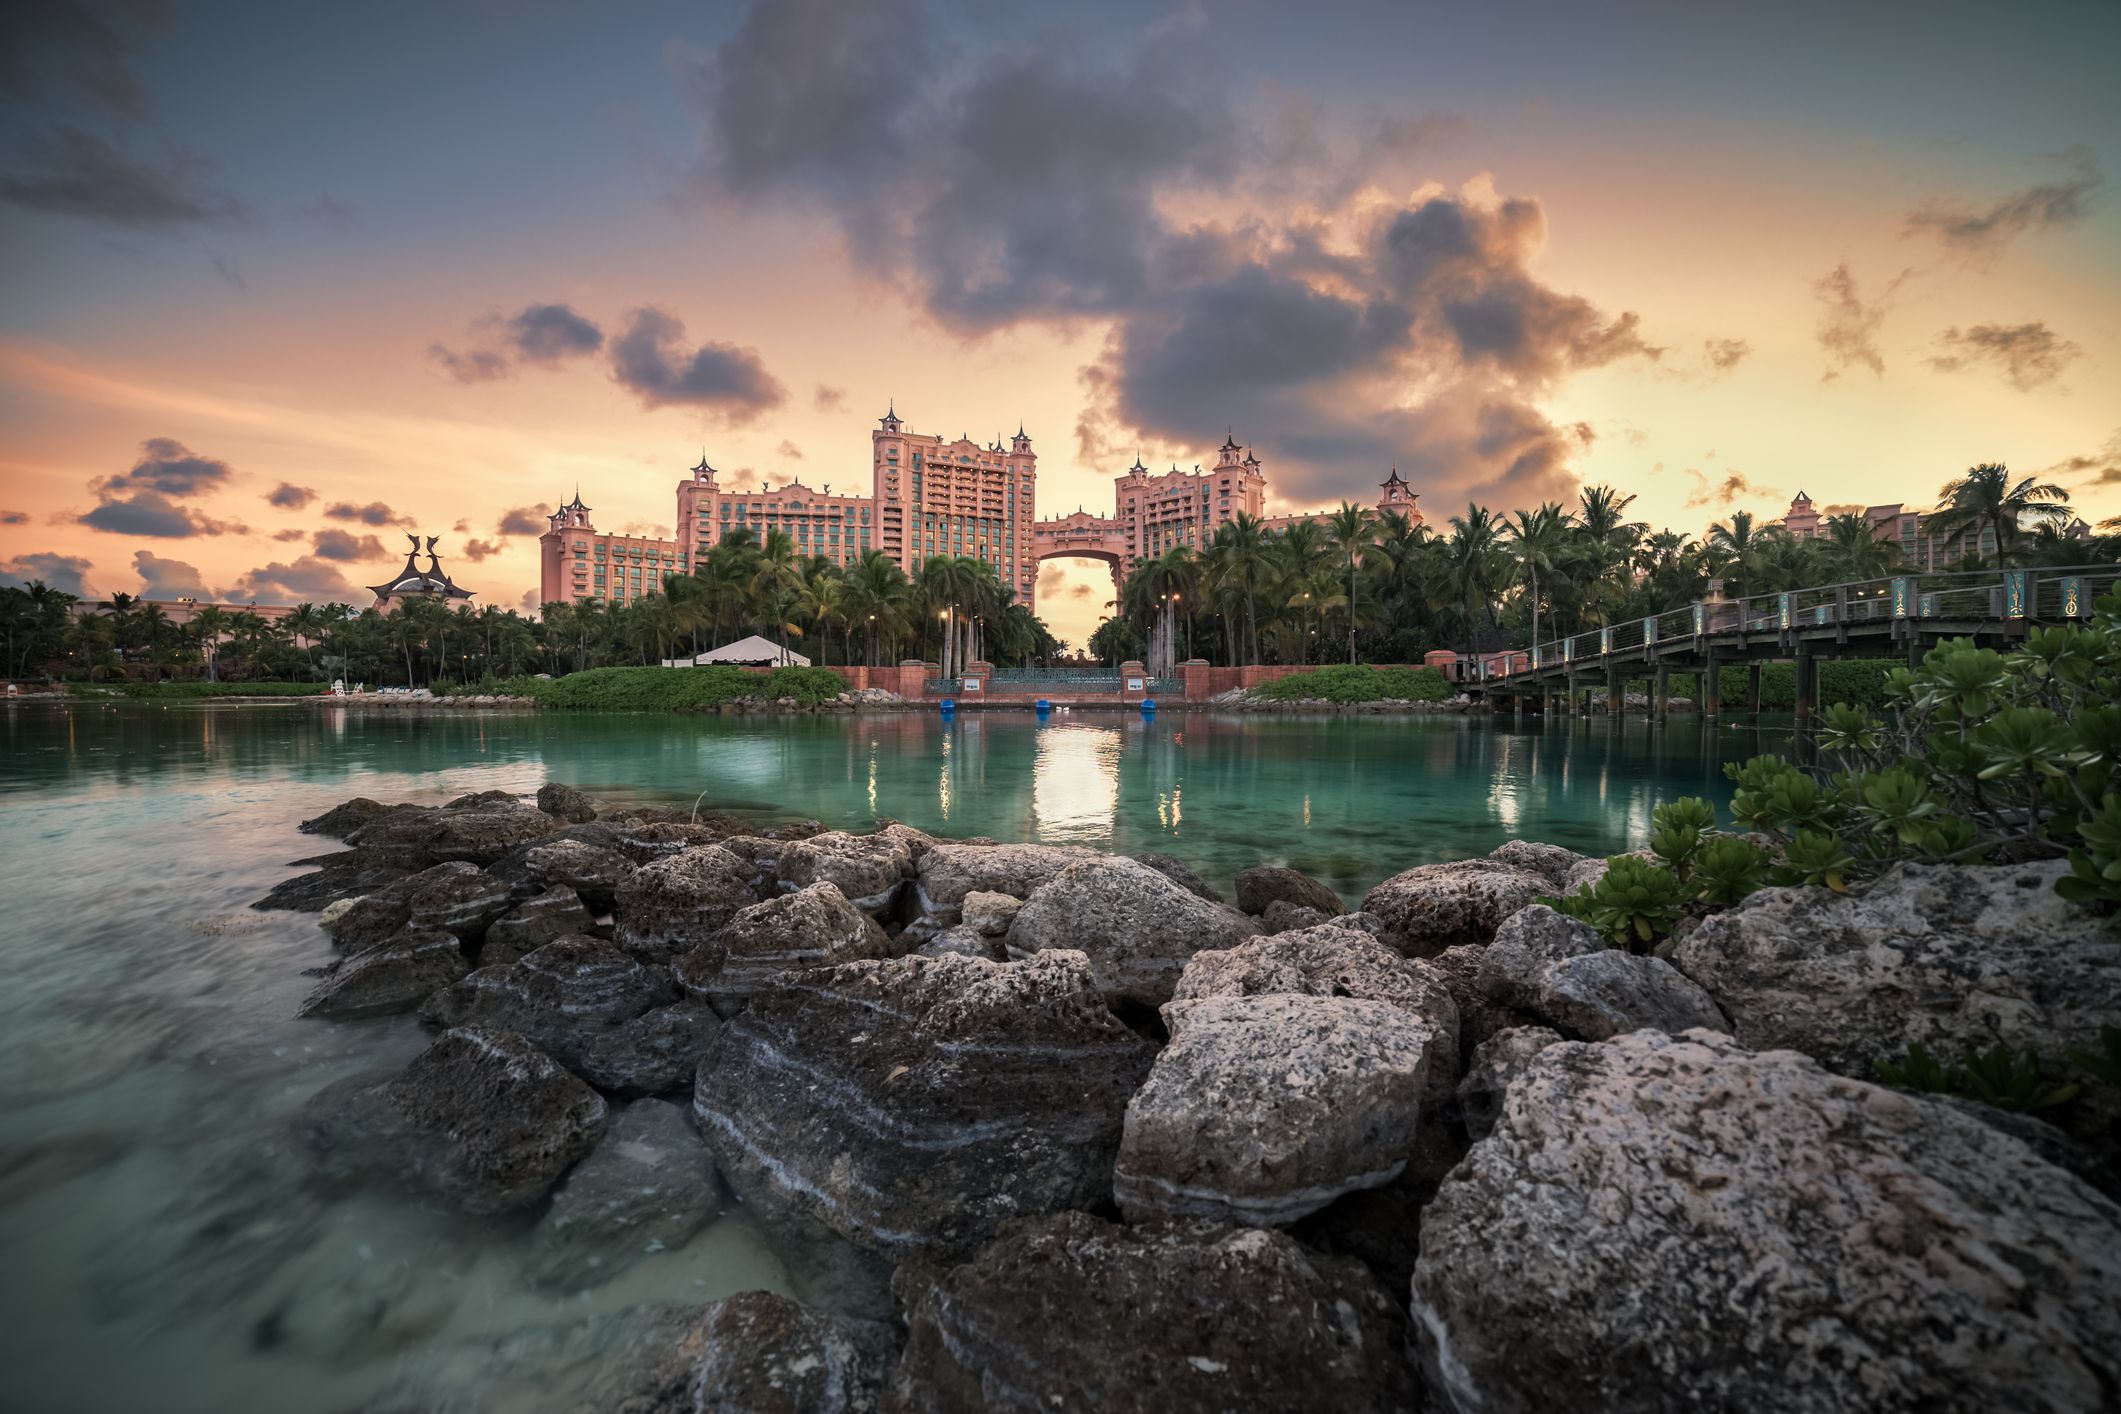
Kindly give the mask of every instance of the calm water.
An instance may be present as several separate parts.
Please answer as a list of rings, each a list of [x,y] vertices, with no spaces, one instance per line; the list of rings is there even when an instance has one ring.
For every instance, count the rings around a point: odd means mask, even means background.
[[[704,800],[714,808],[859,826],[886,815],[944,835],[1061,841],[1178,855],[1218,884],[1263,858],[1310,870],[1350,897],[1410,864],[1474,855],[1520,835],[1600,853],[1641,844],[1652,804],[1679,793],[1729,799],[1719,763],[1779,745],[1778,734],[1593,721],[1514,729],[1502,721],[1447,718],[1285,720],[1062,714],[1043,726],[1025,714],[764,720],[365,714],[298,704],[267,707],[5,706],[0,723],[0,1373],[0,1407],[13,1411],[547,1410],[568,1408],[654,1309],[759,1286],[785,1289],[785,1275],[740,1212],[726,1214],[683,1249],[647,1259],[583,1297],[538,1292],[517,1270],[527,1220],[472,1222],[387,1190],[328,1196],[309,1191],[291,1125],[309,1095],[347,1072],[410,1058],[424,1038],[410,1018],[344,1025],[292,1019],[328,949],[312,915],[252,913],[244,905],[291,872],[283,862],[333,846],[295,832],[296,822],[352,795],[436,803],[467,791],[569,781],[614,804]]]

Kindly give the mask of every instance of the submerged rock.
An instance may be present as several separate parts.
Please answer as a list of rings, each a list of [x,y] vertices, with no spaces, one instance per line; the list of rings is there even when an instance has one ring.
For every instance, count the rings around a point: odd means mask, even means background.
[[[646,1098],[617,1109],[597,1150],[574,1168],[553,1195],[552,1204],[533,1234],[528,1268],[535,1282],[551,1287],[577,1291],[609,1280],[643,1257],[682,1247],[715,1216],[720,1200],[713,1167],[682,1105]]]
[[[577,1414],[875,1414],[899,1343],[890,1324],[822,1312],[766,1291],[746,1291],[712,1302],[675,1327],[635,1368],[620,1379],[613,1394],[580,1409]]]
[[[702,846],[664,856],[636,869],[622,881],[617,892],[616,941],[642,960],[661,964],[707,941],[742,909],[758,901],[747,885],[745,861],[717,846]]]
[[[1487,944],[1504,920],[1542,895],[1553,893],[1553,885],[1541,874],[1490,858],[1419,866],[1396,875],[1375,886],[1363,901],[1363,910],[1382,921],[1387,941],[1409,956],[1430,957],[1456,944]]]
[[[1022,900],[1070,865],[1102,856],[1083,847],[1030,844],[969,845],[960,843],[938,843],[923,854],[917,871],[921,912],[946,926],[959,922],[967,896],[974,893],[1000,894]]]
[[[1154,869],[1123,857],[1100,857],[1070,865],[1032,893],[1012,922],[1005,942],[1011,958],[1025,958],[1047,950],[1074,950],[1086,955],[1108,1001],[1155,1007],[1167,999],[1188,958],[1204,949],[1229,948],[1259,933],[1258,925],[1245,915],[1199,898]]]
[[[1400,1348],[1405,1321],[1400,1308],[1358,1261],[1309,1252],[1283,1234],[1186,1224],[1123,1228],[1078,1211],[1025,1221],[940,1278],[909,1305],[906,1350],[891,1379],[890,1406],[903,1411],[1038,1410],[1154,1411],[1158,1414],[1219,1414],[1232,1409],[1403,1411],[1414,1407],[1418,1390]]]
[[[778,852],[777,873],[782,890],[799,890],[820,882],[831,882],[856,907],[875,916],[885,913],[897,902],[901,888],[913,874],[915,854],[910,830],[864,835],[833,831],[785,844]]]
[[[479,964],[486,966],[517,962],[547,943],[568,935],[588,935],[594,920],[572,889],[555,886],[520,902],[489,926],[479,952]]]
[[[585,793],[572,786],[555,782],[549,782],[539,788],[535,798],[538,810],[571,823],[586,823],[597,818],[593,803]]]
[[[1606,1042],[1548,1045],[1509,1088],[1499,1124],[1450,1176],[1425,1212],[1413,1292],[1419,1351],[1432,1392],[1454,1409],[1482,1411],[1740,1409],[1811,1411],[2077,1411],[2104,1407],[2121,1384],[2121,1209],[2020,1143],[1948,1106],[1833,1075],[1793,1052],[1750,1053],[1722,1036],[1641,1031]]]
[[[1332,888],[1300,871],[1282,866],[1260,865],[1239,872],[1236,879],[1237,907],[1246,914],[1263,915],[1271,904],[1281,902],[1291,906],[1310,909],[1329,917],[1345,912],[1345,904]]]
[[[388,941],[348,958],[320,982],[299,1005],[298,1016],[345,1020],[413,1012],[430,996],[464,977],[469,969],[457,939],[440,929],[405,930]]]

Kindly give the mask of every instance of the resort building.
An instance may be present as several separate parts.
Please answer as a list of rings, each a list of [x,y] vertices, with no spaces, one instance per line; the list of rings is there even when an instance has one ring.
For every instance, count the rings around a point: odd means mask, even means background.
[[[1931,515],[1896,503],[1868,506],[1861,509],[1874,539],[1898,545],[1915,571],[1927,573],[1949,568],[1971,551],[1992,559],[1998,551],[1994,527],[1984,526],[1977,537],[1952,538],[1930,531]],[[1779,525],[1795,538],[1816,539],[1824,534],[1824,517],[1806,493],[1800,489]],[[2087,540],[2091,529],[2082,519],[2073,517],[2061,527],[2063,534],[2073,539]],[[1833,508],[1836,513],[1848,513],[1856,507]]]
[[[424,542],[429,564],[424,570],[418,567],[417,560],[421,552],[422,536],[407,535],[412,544],[405,566],[386,584],[368,587],[375,596],[373,607],[379,612],[387,612],[398,605],[424,601],[440,601],[447,605],[470,600],[474,593],[457,586],[441,568],[436,550],[437,537],[426,537]]]
[[[665,573],[690,572],[690,556],[681,552],[677,541],[596,531],[579,492],[549,517],[550,527],[540,539],[541,575],[540,604],[571,603],[592,599],[618,603],[632,602],[645,594],[660,592]]]

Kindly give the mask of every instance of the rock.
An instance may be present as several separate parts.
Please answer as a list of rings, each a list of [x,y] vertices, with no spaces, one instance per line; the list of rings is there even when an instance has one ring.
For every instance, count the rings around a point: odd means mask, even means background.
[[[999,892],[973,891],[965,895],[960,905],[960,915],[964,923],[985,938],[1000,938],[1005,936],[1022,904],[1021,897]]]
[[[746,885],[746,867],[742,859],[716,846],[700,846],[661,857],[634,870],[619,886],[616,909],[616,941],[645,961],[662,963],[705,942],[744,908],[758,901]]]
[[[434,927],[451,920],[475,939],[491,919],[487,911],[497,899],[505,912],[507,891],[485,877],[476,866],[461,862],[442,863],[401,879],[354,900],[349,907],[335,914],[326,926],[337,949],[353,954],[388,941],[413,922],[415,905],[419,906],[422,927]]]
[[[1241,871],[1236,878],[1237,905],[1242,912],[1255,915],[1264,914],[1269,904],[1278,901],[1313,910],[1330,917],[1346,911],[1344,903],[1336,892],[1328,886],[1295,869],[1271,865],[1259,865]]]
[[[1262,931],[1268,934],[1302,930],[1326,924],[1338,915],[1276,899],[1268,903],[1260,916]]]
[[[943,930],[919,944],[913,951],[918,955],[926,957],[961,956],[984,958],[995,961],[1005,961],[1006,957],[1001,941],[984,935],[968,925],[961,925]],[[902,945],[913,930],[910,926],[898,941]]]
[[[2070,1137],[2060,1128],[2033,1114],[2002,1110],[1975,1099],[1945,1094],[1924,1097],[1946,1105],[2023,1143],[2042,1159],[2068,1171],[2107,1197],[2121,1203],[2121,1174],[2101,1155]]]
[[[478,956],[482,967],[519,961],[547,943],[564,936],[588,934],[594,920],[572,889],[555,886],[522,901],[489,925]]]
[[[899,1344],[891,1325],[819,1311],[766,1291],[744,1291],[706,1305],[667,1339],[616,1397],[584,1406],[577,1414],[858,1414],[875,1414]]]
[[[720,841],[720,847],[742,861],[747,869],[747,886],[760,898],[771,897],[779,892],[779,861],[781,853],[789,846],[790,841],[759,836],[731,836]]]
[[[682,1247],[717,1214],[720,1200],[713,1167],[683,1107],[664,1100],[643,1099],[615,1110],[606,1135],[593,1154],[578,1164],[554,1193],[551,1207],[534,1231],[528,1267],[534,1281],[571,1292],[606,1282],[642,1257]]]
[[[610,847],[617,849],[638,866],[682,851],[724,842],[727,832],[715,825],[699,822],[644,820],[616,817],[598,824],[608,824],[612,832]]]
[[[1704,920],[1670,955],[1675,966],[1704,987],[1729,1018],[1731,1034],[1748,1047],[1798,1049],[1835,1071],[1867,1078],[1880,1059],[1898,1059],[1915,1043],[1947,1062],[2000,1042],[2016,1050],[2033,1047],[2053,1066],[2072,1048],[2098,1050],[2098,1026],[2121,1017],[2121,947],[2112,926],[2052,892],[2066,862],[2015,866],[1899,866],[1860,894],[1839,895],[1822,888],[1782,887],[1760,890],[1737,907]],[[2061,1119],[2070,1132],[2091,1139],[2121,1126],[2121,1087],[2091,1086]]]
[[[329,1177],[379,1172],[412,1182],[473,1213],[499,1212],[533,1204],[602,1137],[608,1116],[604,1099],[520,1036],[504,1030],[466,1027],[446,1031],[394,1077],[355,1076],[322,1089],[305,1109],[305,1126],[320,1166]]]
[[[514,809],[520,806],[521,798],[515,793],[499,789],[490,789],[460,796],[448,802],[441,808],[446,811],[480,810],[498,808]]]
[[[493,875],[507,882],[520,900],[555,885],[572,889],[587,907],[600,914],[614,910],[619,888],[637,867],[632,858],[619,848],[599,845],[586,840],[563,838],[536,842],[512,852],[490,867]]]
[[[1554,889],[1543,875],[1492,860],[1468,860],[1420,866],[1393,876],[1373,888],[1363,901],[1363,910],[1377,916],[1386,928],[1386,940],[1410,956],[1428,957],[1457,944],[1487,944],[1504,919]]]
[[[265,912],[278,910],[320,912],[335,904],[356,899],[411,876],[412,870],[392,865],[372,865],[350,860],[347,867],[326,867],[282,881],[266,894],[248,906]],[[365,852],[350,849],[346,855],[356,856]]]
[[[790,970],[893,955],[892,941],[872,918],[853,906],[830,881],[743,908],[706,943],[678,957],[672,969],[676,981],[686,994],[703,999],[724,1017],[741,1009],[755,992]]]
[[[399,808],[379,816],[346,836],[350,843],[362,845],[398,845],[419,848],[438,861],[461,861],[483,866],[494,862],[516,847],[554,833],[562,827],[559,821],[535,809],[511,803],[470,808]]]
[[[1533,1058],[1548,1046],[1562,1043],[1562,1035],[1544,1026],[1521,1026],[1504,1029],[1485,1040],[1473,1051],[1457,1090],[1461,1116],[1469,1137],[1477,1141],[1491,1132],[1499,1119],[1507,1087],[1526,1070]]]
[[[1375,1001],[1297,993],[1174,1001],[1162,1009],[1173,1038],[1128,1106],[1114,1177],[1115,1198],[1130,1221],[1192,1216],[1256,1226],[1285,1225],[1354,1190],[1381,1186],[1400,1176],[1412,1149],[1433,1070],[1446,1062],[1455,1027]]]
[[[1492,1002],[1479,990],[1478,979],[1486,948],[1474,945],[1458,945],[1425,960],[1443,980],[1455,1003],[1459,1019],[1458,1053],[1462,1057],[1469,1056],[1477,1046],[1501,1030],[1530,1023],[1529,1015]]]
[[[2021,1144],[1947,1106],[1831,1074],[1792,1052],[1749,1052],[1723,1036],[1639,1031],[1607,1042],[1548,1045],[1509,1089],[1499,1125],[1449,1177],[1425,1213],[1413,1290],[1419,1354],[1431,1392],[1451,1408],[1499,1414],[1544,1410],[2079,1411],[2111,1406],[2121,1373],[2121,1209]]]
[[[782,890],[799,890],[821,881],[831,882],[858,908],[873,915],[885,914],[897,900],[903,883],[913,873],[914,850],[904,834],[853,835],[842,831],[831,831],[803,840],[789,842],[778,852],[777,873]]]
[[[348,897],[340,899],[325,906],[320,912],[318,922],[320,927],[327,931],[331,930],[344,915],[358,902],[357,898]]]
[[[1123,857],[1102,857],[1069,865],[1030,895],[1012,923],[1005,941],[1009,956],[1020,959],[1048,949],[1079,950],[1088,956],[1107,1001],[1155,1007],[1167,999],[1188,957],[1199,950],[1230,947],[1259,933],[1255,922],[1241,914],[1193,895],[1154,869]]]
[[[422,1020],[439,1027],[474,1025],[503,1028],[519,1034],[600,1089],[622,1093],[655,1094],[683,1088],[715,1028],[712,1016],[699,1016],[700,1008],[672,1009],[680,993],[664,969],[646,966],[620,948],[593,938],[574,936],[551,941],[519,962],[481,968],[432,998],[422,1012]]]
[[[698,1069],[694,1115],[720,1170],[784,1247],[805,1245],[825,1229],[891,1261],[922,1251],[961,1253],[992,1236],[1004,1218],[1108,1201],[1125,1104],[1150,1066],[1150,1047],[1104,1009],[1089,962],[1080,953],[1052,952],[1015,964],[958,956],[862,961],[785,976],[726,1024]]]
[[[361,826],[400,807],[389,806],[367,797],[356,797],[328,810],[321,815],[301,822],[297,828],[304,833],[319,834],[343,839]]]
[[[1675,1034],[1696,1028],[1724,1033],[1730,1026],[1705,990],[1662,959],[1603,949],[1550,964],[1542,973],[1531,1009],[1541,1020],[1584,1040],[1600,1040],[1644,1028]]]
[[[539,788],[535,798],[538,810],[571,823],[586,823],[597,818],[594,805],[586,794],[575,787],[555,782],[549,782]]]
[[[1586,857],[1564,847],[1534,841],[1514,840],[1501,845],[1486,857],[1492,861],[1542,876],[1552,889],[1558,890],[1564,887],[1572,871],[1587,862]]]
[[[1219,892],[1201,878],[1182,861],[1168,854],[1150,852],[1134,855],[1136,861],[1149,866],[1197,896],[1210,902],[1219,904],[1225,902]]]
[[[509,910],[513,901],[508,886],[467,863],[449,863],[424,872],[411,884],[407,900],[407,926],[415,930],[442,930],[470,944],[482,939],[490,924]]]
[[[1398,1305],[1357,1261],[1310,1252],[1281,1233],[1217,1229],[1197,1224],[1121,1227],[1078,1211],[1025,1221],[941,1278],[909,1306],[906,1349],[891,1379],[889,1406],[900,1411],[1055,1410],[1196,1414],[1234,1410],[1403,1411],[1414,1407],[1418,1389],[1399,1348],[1405,1319]]]
[[[349,958],[319,982],[298,1007],[298,1016],[346,1020],[412,1012],[433,994],[464,977],[469,969],[456,937],[437,929],[407,930],[388,941]]]
[[[1594,928],[1544,905],[1533,904],[1517,911],[1504,920],[1479,958],[1478,985],[1483,996],[1500,1006],[1521,1011],[1531,1010],[1547,968],[1566,959],[1605,951],[1605,941]]]
[[[1005,895],[1021,901],[1072,864],[1102,857],[1095,851],[1080,847],[1030,844],[973,845],[947,843],[934,845],[920,860],[918,886],[921,911],[947,925],[959,921],[965,899],[973,892]]]

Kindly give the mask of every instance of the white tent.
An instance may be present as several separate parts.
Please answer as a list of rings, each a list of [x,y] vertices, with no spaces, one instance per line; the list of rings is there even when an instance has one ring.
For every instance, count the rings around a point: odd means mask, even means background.
[[[689,660],[682,659],[665,661],[667,666],[720,663],[744,665],[811,666],[811,659],[792,650],[785,650],[761,636],[753,635],[736,642],[702,653]]]

